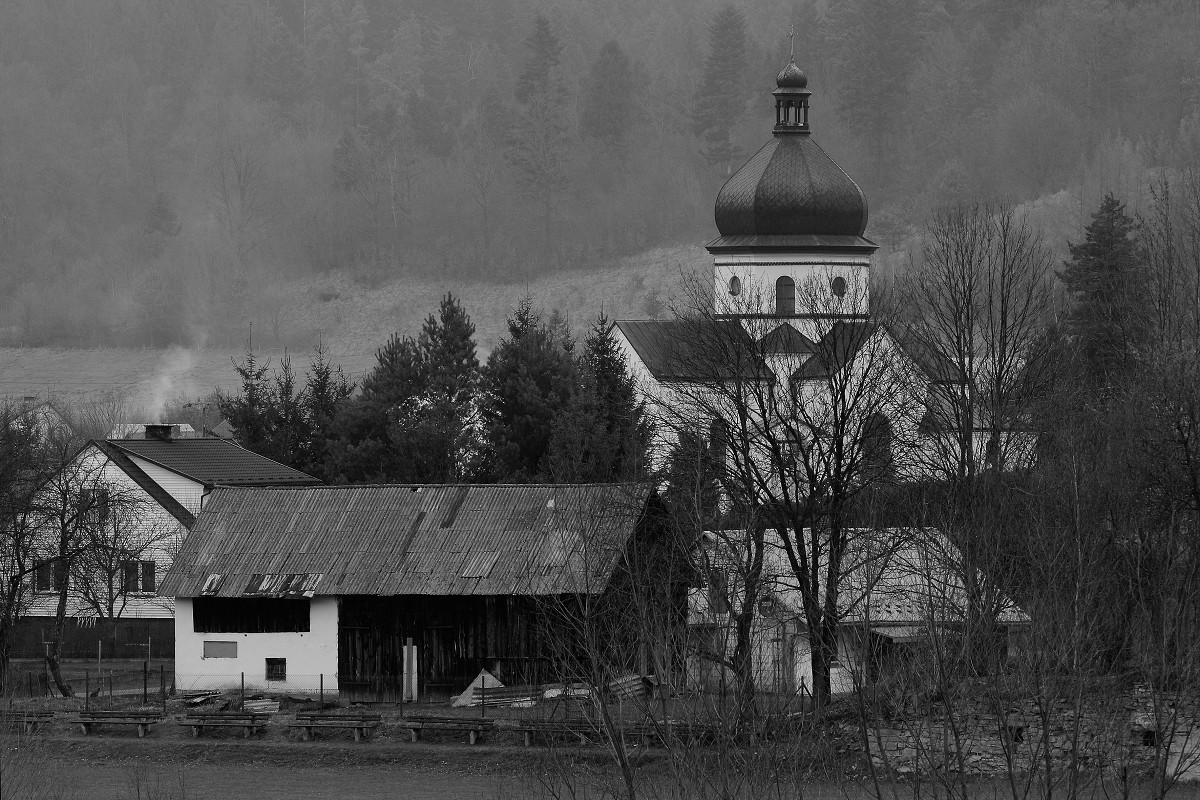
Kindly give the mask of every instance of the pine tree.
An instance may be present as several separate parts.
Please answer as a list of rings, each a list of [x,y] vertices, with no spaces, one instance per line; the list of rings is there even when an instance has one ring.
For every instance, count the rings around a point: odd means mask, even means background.
[[[377,354],[377,367],[363,380],[361,394],[342,408],[334,425],[335,435],[329,450],[329,477],[342,482],[450,482],[463,479],[474,465],[478,434],[476,390],[479,376],[473,325],[456,298],[448,294],[441,302],[437,317],[429,315],[418,338],[393,336]]]
[[[267,16],[261,38],[257,45],[255,53],[255,82],[258,92],[263,98],[276,103],[284,110],[289,110],[304,98],[308,87],[305,54],[298,40],[273,7],[267,6]]]
[[[621,149],[626,143],[633,124],[635,112],[635,87],[633,67],[629,58],[615,40],[611,40],[603,46],[597,59],[590,70],[581,118],[581,135],[596,139],[613,150]]]
[[[497,481],[526,481],[534,479],[543,473],[543,460],[548,450],[555,419],[570,403],[576,391],[578,379],[574,361],[560,332],[542,322],[540,313],[534,309],[529,298],[524,298],[508,322],[508,335],[490,355],[482,376],[481,411],[488,447],[486,472]]]
[[[1146,277],[1137,257],[1135,222],[1126,214],[1124,204],[1109,192],[1086,229],[1084,243],[1069,245],[1071,257],[1059,274],[1070,296],[1071,303],[1067,326],[1089,378],[1099,384],[1108,384],[1128,373],[1145,341],[1148,322],[1147,293],[1142,285]]]
[[[327,478],[340,483],[393,482],[407,466],[406,454],[393,451],[389,428],[407,405],[415,401],[424,386],[424,365],[415,339],[393,334],[385,345],[377,351],[375,368],[362,381],[360,394],[344,405],[333,422],[328,448]]]
[[[733,162],[742,152],[732,142],[732,131],[744,112],[746,103],[747,42],[744,14],[734,6],[728,5],[717,11],[709,28],[709,49],[700,83],[693,101],[692,121],[694,134],[702,138],[704,143],[703,155],[708,162],[729,171]]]
[[[506,159],[514,171],[525,196],[539,205],[542,215],[544,251],[547,256],[553,251],[553,222],[554,200],[566,186],[569,138],[566,116],[566,90],[558,70],[559,58],[562,47],[554,35],[546,18],[538,15],[533,32],[525,41],[528,54],[515,91],[515,98],[518,104],[516,118],[507,138]]]

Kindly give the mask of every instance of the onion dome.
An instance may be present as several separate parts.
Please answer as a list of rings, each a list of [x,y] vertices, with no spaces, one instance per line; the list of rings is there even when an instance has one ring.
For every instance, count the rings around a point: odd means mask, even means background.
[[[777,87],[781,89],[803,89],[807,87],[807,76],[795,63],[794,58],[779,73],[776,80]]]
[[[761,244],[768,244],[764,237],[831,237],[851,237],[860,242],[868,221],[866,198],[860,188],[812,139],[808,121],[808,101],[807,76],[792,60],[777,76],[777,89],[771,93],[776,97],[776,121],[773,138],[743,165],[724,185],[717,196],[715,211],[716,223],[723,239],[753,237]]]

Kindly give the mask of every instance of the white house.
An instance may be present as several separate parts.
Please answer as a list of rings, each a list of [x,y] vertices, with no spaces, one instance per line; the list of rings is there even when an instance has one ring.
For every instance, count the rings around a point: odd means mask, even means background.
[[[102,619],[115,619],[115,651],[106,654],[113,657],[172,656],[174,636],[174,601],[157,590],[190,527],[215,486],[319,485],[320,480],[247,450],[230,441],[214,438],[176,438],[174,425],[145,425],[142,439],[89,440],[65,469],[84,491],[102,491],[114,499],[103,523],[107,545],[77,558],[70,575],[55,565],[55,547],[49,533],[39,544],[41,563],[32,576],[24,614],[16,632],[13,654],[22,658],[43,655],[52,629],[62,579],[68,580],[68,621],[62,651],[65,656],[105,655],[104,648],[113,649],[114,641],[104,642]]]

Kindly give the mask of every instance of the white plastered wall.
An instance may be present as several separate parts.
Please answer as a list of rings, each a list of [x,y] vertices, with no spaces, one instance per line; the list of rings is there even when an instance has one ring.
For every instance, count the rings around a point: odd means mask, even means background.
[[[310,599],[310,623],[308,632],[270,633],[200,633],[193,629],[193,598],[176,598],[176,686],[180,691],[197,690],[227,690],[239,687],[244,672],[246,687],[259,691],[266,689],[299,693],[315,694],[323,687],[325,692],[337,692],[338,651],[338,601],[336,597],[319,596]],[[204,641],[237,643],[237,657],[204,658]],[[286,658],[286,680],[266,682],[266,662],[268,658]]]
[[[775,282],[784,275],[793,279],[800,294],[810,283],[819,297],[824,296],[833,279],[840,276],[847,281],[847,290],[843,300],[836,300],[830,288],[821,312],[859,315],[868,313],[870,256],[863,254],[783,252],[775,254],[731,254],[717,256],[714,265],[714,296],[717,314],[775,314]],[[741,293],[736,297],[730,294],[730,280],[735,277],[741,282]],[[797,311],[805,313],[805,301],[797,300]]]

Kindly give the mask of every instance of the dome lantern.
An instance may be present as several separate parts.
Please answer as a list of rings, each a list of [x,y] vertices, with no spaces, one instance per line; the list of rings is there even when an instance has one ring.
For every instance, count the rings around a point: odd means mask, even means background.
[[[781,70],[776,79],[777,87],[772,93],[775,98],[776,116],[774,134],[809,134],[808,113],[810,92],[807,88],[807,75],[795,64],[794,47],[794,31],[789,31],[789,39],[793,41],[789,63]]]

